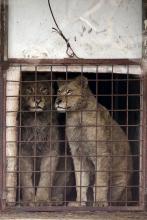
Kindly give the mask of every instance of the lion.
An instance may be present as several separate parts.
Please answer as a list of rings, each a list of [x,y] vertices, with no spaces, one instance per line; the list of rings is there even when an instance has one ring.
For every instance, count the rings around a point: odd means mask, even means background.
[[[22,143],[19,150],[20,154],[20,182],[22,189],[22,197],[23,205],[33,206],[36,205],[45,205],[50,204],[51,200],[51,189],[53,182],[54,176],[58,162],[59,152],[59,145],[58,140],[59,134],[58,129],[53,125],[57,124],[57,118],[55,112],[51,112],[52,106],[52,100],[53,90],[51,87],[51,83],[42,81],[43,77],[38,78],[38,82],[31,81],[32,79],[28,75],[27,82],[22,82],[21,91],[22,98],[21,101],[21,111],[23,111],[21,114],[21,126],[22,126],[20,135]]]
[[[68,82],[58,80],[58,87],[59,87],[55,104],[56,110],[61,113],[66,113],[66,134],[73,158],[75,174],[77,197],[75,202],[69,203],[69,206],[87,206],[87,191],[91,183],[90,182],[91,176],[94,175],[94,182],[92,186],[93,190],[93,206],[98,207],[106,207],[110,205],[115,205],[120,203],[121,205],[131,198],[130,181],[131,180],[132,162],[130,147],[127,136],[119,125],[110,115],[109,111],[96,100],[88,85],[88,79],[83,76],[79,76]]]
[[[60,132],[58,118],[57,113],[54,108],[53,100],[54,94],[54,87],[49,79],[50,79],[47,74],[37,73],[37,80],[33,79],[35,74],[24,74],[21,86],[20,97],[20,115],[19,113],[18,118],[20,124],[19,135],[20,142],[19,147],[18,171],[19,171],[18,177],[20,180],[22,205],[32,206],[55,205],[64,205],[66,199],[72,192],[72,185],[74,181],[73,178],[72,166],[71,162],[69,158],[65,158],[63,152],[61,152],[60,139]],[[66,185],[69,189],[64,189]],[[65,167],[65,163],[67,163],[67,168]]]

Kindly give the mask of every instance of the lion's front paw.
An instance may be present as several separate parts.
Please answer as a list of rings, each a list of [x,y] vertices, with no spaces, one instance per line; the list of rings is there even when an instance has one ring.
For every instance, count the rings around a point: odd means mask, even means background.
[[[39,198],[35,198],[35,206],[49,206],[51,204],[49,200],[48,199],[44,200]]]
[[[51,202],[52,200],[52,206],[61,206],[65,203],[64,202],[63,194],[59,194],[55,196],[52,196]]]
[[[69,202],[68,205],[70,207],[85,207],[86,206],[86,202],[82,202],[72,201],[73,202]]]
[[[98,207],[108,207],[108,202],[106,201],[97,201],[96,203],[95,201],[95,206]]]
[[[42,193],[44,192],[40,193],[42,192],[38,193],[37,194],[35,198],[35,205],[38,206],[49,206],[50,204],[49,194],[47,193]]]
[[[46,206],[51,206],[51,203],[46,201],[37,201],[36,203],[35,201],[35,206],[43,206],[41,207]]]
[[[32,207],[36,206],[35,205],[35,203],[33,202],[29,202],[28,201],[27,206]]]

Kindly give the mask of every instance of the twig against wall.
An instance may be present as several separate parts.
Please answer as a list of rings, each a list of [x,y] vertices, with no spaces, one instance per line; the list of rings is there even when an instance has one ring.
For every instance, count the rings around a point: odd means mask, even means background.
[[[65,42],[67,47],[66,52],[66,54],[69,56],[67,57],[74,58],[79,58],[74,51],[71,46],[68,39],[67,39],[59,27],[54,15],[53,12],[50,2],[50,0],[48,0],[48,3],[51,14],[53,19],[56,26],[56,28],[54,27],[51,28],[56,32],[62,37]]]

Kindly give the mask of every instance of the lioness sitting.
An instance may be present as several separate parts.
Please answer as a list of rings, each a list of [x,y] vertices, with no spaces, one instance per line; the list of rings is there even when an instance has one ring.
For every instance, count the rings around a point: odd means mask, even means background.
[[[105,107],[98,103],[88,86],[88,81],[86,77],[79,76],[69,82],[69,83],[61,81],[58,84],[59,88],[55,104],[55,108],[60,112],[67,112],[66,119],[66,134],[72,154],[74,165],[76,181],[77,198],[75,202],[68,205],[80,205],[85,206],[87,203],[87,191],[90,184],[90,178],[94,172],[95,178],[95,182],[93,187],[94,195],[93,194],[94,201],[94,205],[101,207],[108,206],[110,201],[117,202],[112,204],[118,204],[119,201],[127,201],[130,191],[127,187],[130,183],[132,164],[132,159],[127,155],[131,155],[128,140],[125,134],[116,121],[114,121]]]

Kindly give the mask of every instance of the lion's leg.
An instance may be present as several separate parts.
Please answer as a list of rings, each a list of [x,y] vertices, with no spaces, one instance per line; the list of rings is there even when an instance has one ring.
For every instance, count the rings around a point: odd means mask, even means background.
[[[82,164],[79,158],[75,157],[73,159],[74,163],[74,167],[76,180],[76,187],[77,195],[76,202],[71,202],[67,205],[72,206],[85,206],[87,201],[87,192],[89,184],[89,172],[83,171],[84,167],[85,169],[84,165],[82,169]]]
[[[119,171],[121,172],[114,172],[114,176],[113,174],[111,180],[111,185],[113,186],[110,191],[110,201],[114,201],[112,203],[112,205],[124,205],[126,201],[127,204],[127,201],[131,201],[132,199],[131,192],[130,188],[127,188],[128,185],[129,187],[129,181],[130,183],[129,179],[130,179],[127,173],[125,172]]]
[[[107,155],[102,156],[101,154],[101,156],[97,158],[97,160],[95,172],[95,179],[94,194],[95,206],[104,207],[104,206],[108,206],[108,194],[109,184],[108,186],[109,180],[109,171],[108,173],[109,165],[109,159]]]
[[[53,157],[43,157],[41,161],[40,174],[40,178],[39,183],[37,188],[36,197],[35,199],[37,203],[37,205],[41,205],[44,204],[44,205],[48,204],[51,200],[51,189],[53,181],[53,177],[55,173],[57,164],[57,159],[59,158]]]
[[[81,176],[81,204],[86,205],[87,199],[87,193],[90,182],[89,172],[87,171],[88,172],[82,171]]]
[[[27,205],[32,206],[34,205],[35,197],[35,190],[33,186],[32,180],[32,176],[33,166],[31,158],[21,158],[20,161],[20,171],[21,171],[20,175],[20,179],[22,190],[22,195],[23,205]]]

